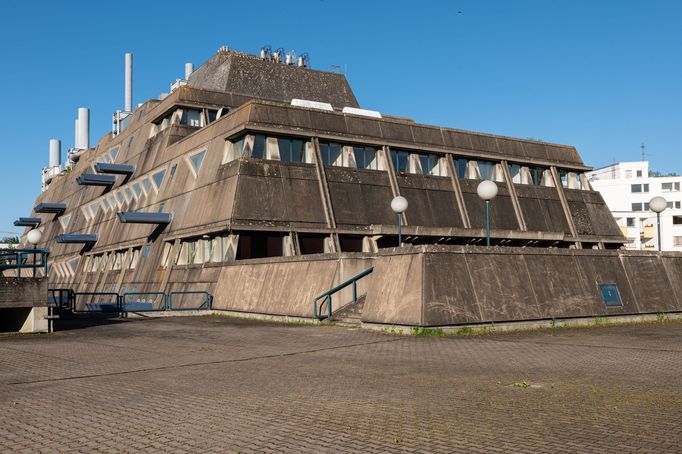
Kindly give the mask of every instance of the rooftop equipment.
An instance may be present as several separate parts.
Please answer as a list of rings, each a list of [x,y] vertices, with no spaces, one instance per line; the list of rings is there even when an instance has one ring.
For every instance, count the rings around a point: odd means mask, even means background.
[[[278,48],[277,50],[273,52],[272,57],[273,61],[276,63],[281,63],[282,59],[282,55],[284,54],[284,49],[282,48]]]
[[[49,144],[49,168],[58,167],[61,165],[61,141],[57,139],[50,139]]]
[[[111,175],[100,175],[96,174],[84,173],[77,177],[76,181],[78,185],[89,186],[111,186],[116,182],[116,177]]]
[[[383,118],[380,112],[371,110],[349,107],[344,107],[342,112],[350,114],[370,117],[375,118]]]
[[[189,62],[187,63],[185,63],[185,80],[188,80],[190,76],[194,71],[194,67],[193,63]]]
[[[60,234],[55,237],[55,241],[60,244],[92,244],[97,242],[98,238],[97,234]]]
[[[259,55],[260,59],[265,60],[270,60],[272,57],[272,47],[269,45],[265,45],[267,46],[262,47],[259,53]]]
[[[55,214],[60,215],[65,212],[67,206],[63,203],[48,203],[44,202],[39,204],[34,207],[34,212],[39,213],[51,213]]]
[[[297,62],[297,66],[300,67],[309,67],[309,56],[307,52],[298,56]]]
[[[125,95],[124,112],[132,112],[132,94],[133,90],[132,83],[133,59],[132,53],[127,52],[129,53],[125,53],[124,62],[125,60]]]
[[[20,217],[18,220],[14,221],[13,225],[17,227],[30,227],[34,228],[40,225],[42,221],[41,218],[27,217]]]
[[[291,99],[291,105],[294,106],[308,108],[323,110],[328,111],[333,111],[333,107],[328,103],[321,102],[309,100],[297,99]]]
[[[172,220],[172,213],[154,212],[118,212],[117,215],[121,223],[168,225]]]
[[[123,164],[116,164],[99,162],[94,165],[94,168],[97,173],[125,175],[129,176],[133,174],[135,170],[135,166],[131,165]]]

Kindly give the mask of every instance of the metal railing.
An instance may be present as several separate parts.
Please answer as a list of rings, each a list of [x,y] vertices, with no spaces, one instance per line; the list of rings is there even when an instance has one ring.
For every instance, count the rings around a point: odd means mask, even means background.
[[[115,292],[74,292],[73,295],[72,308],[72,312],[77,313],[94,313],[98,312],[103,313],[109,313],[122,312],[120,296]]]
[[[328,319],[332,317],[333,313],[333,305],[332,296],[336,293],[352,284],[352,301],[348,304],[355,304],[357,301],[357,281],[362,278],[373,272],[373,267],[371,267],[366,270],[352,277],[336,286],[324,293],[316,297],[313,301],[313,317],[319,320]],[[326,314],[322,315],[322,307],[326,304]]]
[[[32,276],[36,278],[36,270],[41,269],[43,273],[43,276],[47,276],[47,260],[49,253],[48,249],[29,248],[15,249],[2,248],[0,251],[0,272],[7,270],[16,270],[16,276],[21,278],[21,269],[33,270]]]
[[[191,310],[212,309],[212,295],[205,291],[177,291],[168,293],[167,306],[168,310]],[[196,300],[195,296],[200,296],[200,304],[193,306],[185,301],[180,302],[174,307],[174,296],[182,298],[184,301],[189,295],[191,300]]]
[[[122,310],[128,312],[163,311],[167,310],[167,295],[163,292],[129,292],[121,294],[121,302]]]
[[[68,310],[74,313],[111,313],[167,311],[200,310],[211,310],[213,297],[208,291],[177,291],[168,293],[162,292],[126,292],[122,294],[114,292],[75,292],[70,288],[48,288],[48,302],[50,306]]]

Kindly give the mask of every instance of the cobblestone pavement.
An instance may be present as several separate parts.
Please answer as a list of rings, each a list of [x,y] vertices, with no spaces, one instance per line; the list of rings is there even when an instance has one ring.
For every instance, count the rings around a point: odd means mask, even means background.
[[[124,321],[69,330],[51,335],[0,337],[0,452],[226,452],[471,453],[682,452],[682,322],[581,329],[565,329],[468,337],[403,337],[338,327],[275,324],[217,317],[186,317]]]

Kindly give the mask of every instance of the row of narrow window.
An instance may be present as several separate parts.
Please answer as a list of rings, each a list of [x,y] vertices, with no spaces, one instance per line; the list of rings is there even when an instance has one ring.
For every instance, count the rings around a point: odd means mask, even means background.
[[[177,170],[178,163],[174,163],[155,170],[124,185],[111,192],[100,197],[82,207],[82,211],[87,221],[93,221],[100,210],[105,212],[114,211],[114,212],[131,208],[135,202],[142,202],[148,197],[159,193],[165,182],[166,188],[173,179]],[[186,156],[186,162],[193,177],[197,178],[206,155],[206,148]],[[60,222],[65,232],[71,219],[71,214],[66,214],[60,217]]]
[[[314,163],[314,153],[311,142],[299,138],[281,137],[269,137],[262,134],[249,134],[226,143],[223,164],[244,157],[300,163]],[[386,165],[375,147],[360,145],[349,145],[333,142],[319,141],[321,160],[326,166],[345,167],[374,170],[387,170]],[[396,149],[391,149],[391,158],[394,169],[398,173],[417,174],[448,177],[447,159],[444,155]],[[501,163],[487,160],[475,159],[453,158],[454,169],[458,177],[464,179],[505,181],[505,174]],[[509,171],[512,182],[518,184],[545,186],[555,186],[550,169],[539,166],[533,166],[509,163]],[[590,190],[589,184],[584,174],[561,169],[559,174],[562,185],[567,188]]]

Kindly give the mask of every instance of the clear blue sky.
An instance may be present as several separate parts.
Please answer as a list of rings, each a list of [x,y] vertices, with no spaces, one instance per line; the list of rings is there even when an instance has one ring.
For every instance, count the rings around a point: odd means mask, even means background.
[[[182,75],[185,61],[200,65],[222,45],[255,54],[264,44],[309,52],[313,68],[327,70],[334,64],[344,68],[361,106],[382,112],[411,117],[418,122],[575,145],[587,164],[597,167],[619,160],[639,160],[641,142],[645,142],[653,170],[682,172],[682,1],[497,0],[405,1],[335,0],[226,2],[128,1],[4,1],[0,20],[0,83],[3,95],[0,122],[3,174],[1,182],[0,230],[14,230],[12,220],[29,214],[40,189],[40,169],[48,163],[48,139],[61,138],[63,152],[73,145],[73,127],[78,105],[91,107],[91,143],[110,130],[112,112],[123,105],[123,53],[134,52],[134,104],[168,91],[169,82]]]

